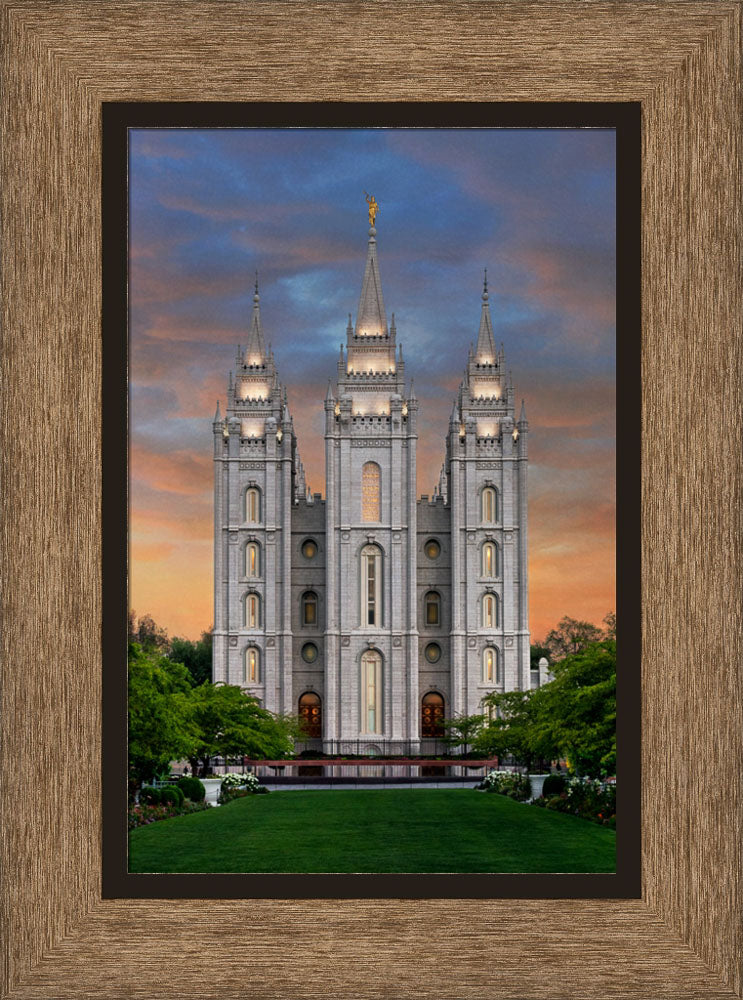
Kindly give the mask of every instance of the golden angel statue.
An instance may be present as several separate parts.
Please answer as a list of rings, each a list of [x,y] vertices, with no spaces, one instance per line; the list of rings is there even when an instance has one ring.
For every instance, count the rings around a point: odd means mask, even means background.
[[[369,221],[371,227],[375,227],[375,219],[376,215],[379,210],[379,207],[373,195],[371,197],[365,190],[366,201],[368,205]]]

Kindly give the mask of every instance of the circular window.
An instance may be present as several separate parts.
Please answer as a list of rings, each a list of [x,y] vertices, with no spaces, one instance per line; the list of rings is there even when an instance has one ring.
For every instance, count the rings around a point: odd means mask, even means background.
[[[308,539],[303,543],[301,551],[304,557],[308,559],[314,558],[317,553],[317,546],[314,540]]]
[[[318,656],[318,651],[317,646],[313,643],[307,643],[302,646],[301,654],[305,662],[312,663],[316,661]]]
[[[427,661],[433,663],[438,662],[441,656],[441,647],[436,643],[430,643],[425,648],[424,654]]]
[[[429,559],[436,559],[440,555],[441,549],[439,543],[434,539],[429,539],[425,545],[425,553]]]

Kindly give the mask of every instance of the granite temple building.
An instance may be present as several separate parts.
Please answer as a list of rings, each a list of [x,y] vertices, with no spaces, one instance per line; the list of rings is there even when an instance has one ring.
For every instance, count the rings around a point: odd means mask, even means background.
[[[326,497],[308,492],[286,395],[273,354],[266,350],[257,283],[247,347],[238,349],[235,374],[230,373],[225,416],[218,405],[213,424],[215,485],[215,610],[213,680],[241,685],[272,711],[302,716],[310,749],[374,754],[431,751],[442,718],[479,712],[486,693],[538,686],[540,674],[531,672],[528,619],[527,502],[528,426],[523,402],[516,418],[514,389],[501,347],[496,349],[486,281],[475,348],[467,356],[464,376],[453,404],[438,487],[431,498],[415,494],[418,408],[392,312],[388,323],[382,291],[373,209],[356,322],[350,318],[325,400]]]

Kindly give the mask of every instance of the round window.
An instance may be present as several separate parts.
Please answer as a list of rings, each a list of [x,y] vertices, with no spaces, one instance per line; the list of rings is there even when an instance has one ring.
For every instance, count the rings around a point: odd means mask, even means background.
[[[441,549],[439,543],[434,539],[429,539],[425,545],[425,553],[429,559],[436,559],[440,555]]]
[[[440,659],[441,655],[441,649],[439,645],[435,643],[430,643],[425,648],[425,657],[429,662],[434,663]]]
[[[314,540],[308,539],[303,543],[301,551],[304,557],[308,559],[314,558],[317,552],[317,546]]]
[[[303,645],[301,652],[302,657],[306,662],[311,663],[315,662],[318,656],[318,651],[317,646],[313,643],[307,643]]]

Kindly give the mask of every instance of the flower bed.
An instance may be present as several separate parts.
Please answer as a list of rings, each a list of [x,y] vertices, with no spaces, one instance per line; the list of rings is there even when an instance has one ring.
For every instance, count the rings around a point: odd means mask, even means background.
[[[515,772],[499,771],[491,770],[477,787],[487,792],[492,792],[502,794],[519,801],[525,801],[531,797],[531,784],[527,775],[520,774]]]
[[[204,802],[195,803],[187,800],[181,806],[171,803],[150,805],[142,804],[130,805],[128,811],[128,829],[131,830],[139,826],[150,824],[157,821],[185,814],[203,810],[210,807]]]
[[[260,783],[256,775],[251,772],[242,774],[238,773],[230,773],[224,776],[220,789],[219,798],[219,803],[223,805],[242,797],[253,794],[265,793],[269,790]]]
[[[564,790],[558,794],[535,800],[533,804],[545,808],[572,814],[610,828],[616,829],[616,784],[587,778],[573,777],[567,780]]]

